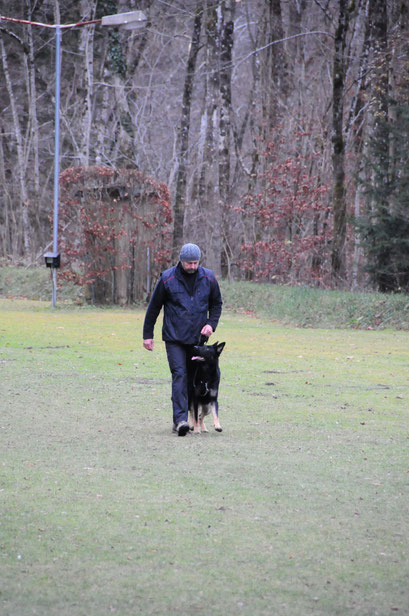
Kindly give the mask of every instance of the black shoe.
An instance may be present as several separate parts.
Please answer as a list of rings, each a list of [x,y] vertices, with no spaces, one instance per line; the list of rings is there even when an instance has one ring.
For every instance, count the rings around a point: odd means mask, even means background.
[[[184,421],[180,422],[179,422],[176,428],[176,433],[177,431],[178,436],[185,436],[189,431],[190,430],[188,422]]]

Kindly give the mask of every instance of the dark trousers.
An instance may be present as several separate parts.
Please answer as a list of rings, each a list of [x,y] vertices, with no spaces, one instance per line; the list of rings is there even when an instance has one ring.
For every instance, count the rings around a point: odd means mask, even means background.
[[[193,349],[191,345],[185,345],[173,342],[166,342],[166,349],[169,366],[172,376],[172,393],[173,421],[176,426],[179,422],[188,420],[188,371],[192,371],[191,360]]]

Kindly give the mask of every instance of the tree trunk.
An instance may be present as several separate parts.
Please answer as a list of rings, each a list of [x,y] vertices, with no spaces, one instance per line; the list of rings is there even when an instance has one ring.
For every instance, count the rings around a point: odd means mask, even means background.
[[[370,0],[366,0],[361,5],[357,20],[361,26],[358,30],[358,32],[364,31],[362,47],[360,53],[359,66],[356,79],[357,85],[354,96],[352,98],[350,106],[348,118],[346,124],[346,142],[350,143],[350,149],[354,148],[358,155],[363,146],[363,138],[365,113],[363,113],[365,106],[365,93],[367,86],[367,80],[369,56],[370,44],[370,31],[368,15]]]
[[[228,239],[228,221],[226,215],[226,207],[229,203],[231,192],[231,155],[232,133],[232,95],[231,86],[234,32],[234,22],[235,0],[230,0],[228,7],[223,7],[220,58],[220,114],[219,161],[219,197],[221,209],[222,227],[222,242],[221,265],[223,274],[227,274],[230,269],[229,263],[231,256]]]
[[[28,48],[28,71],[29,105],[30,129],[30,135],[32,146],[34,162],[33,167],[33,178],[34,190],[37,203],[40,192],[40,179],[39,144],[39,126],[37,114],[37,93],[35,71],[35,58],[32,27],[31,26],[27,28]],[[29,0],[26,0],[28,15],[29,20],[32,17],[30,4]]]
[[[333,164],[333,240],[331,258],[331,272],[334,283],[338,284],[345,282],[346,272],[346,257],[345,253],[346,231],[346,203],[345,180],[345,148],[343,128],[343,121],[345,86],[345,56],[346,38],[348,30],[348,0],[339,0],[339,7],[338,24],[335,35],[335,42],[333,72],[333,91],[332,132],[333,154],[332,158]]]
[[[95,162],[99,165],[108,163],[110,157],[109,152],[109,148],[106,143],[107,130],[106,129],[109,124],[109,120],[111,112],[110,103],[110,88],[105,85],[102,89],[102,98],[96,112],[96,122],[95,155]]]
[[[23,236],[24,252],[26,256],[30,256],[31,252],[30,229],[28,211],[29,202],[25,178],[25,165],[24,146],[21,128],[11,78],[10,76],[6,49],[0,32],[0,42],[3,67],[13,120],[16,143],[17,155],[17,173],[19,182],[20,194],[20,204],[22,220],[22,232]]]
[[[5,257],[10,249],[9,244],[9,235],[11,230],[9,216],[9,199],[6,190],[7,183],[6,178],[5,153],[3,147],[3,129],[0,127],[0,184],[2,189],[0,192],[0,237],[1,241],[0,250],[0,256]]]
[[[81,123],[80,164],[85,167],[89,166],[92,122],[93,77],[94,69],[94,38],[95,28],[81,28],[79,50],[84,62],[82,73],[82,78],[83,103]],[[81,17],[85,20],[92,20],[95,16],[95,3],[88,0],[81,0]]]
[[[385,133],[381,126],[382,122],[386,120],[388,115],[389,73],[389,66],[387,61],[388,43],[387,25],[388,21],[387,4],[387,0],[371,0],[369,7],[369,20],[371,31],[371,36],[373,60],[372,97],[372,109],[374,120],[374,138],[378,141],[378,145],[383,142]],[[389,140],[383,143],[385,160],[389,160]],[[380,164],[388,164],[383,161],[381,156]],[[385,169],[385,177],[387,177],[387,169]]]
[[[355,152],[356,162],[356,171],[357,181],[354,198],[354,217],[357,222],[362,214],[364,172],[362,160],[367,157],[367,146],[365,138],[365,115],[364,110],[366,102],[365,93],[367,86],[367,80],[370,44],[370,32],[368,15],[370,0],[365,0],[360,4],[356,25],[358,34],[363,31],[364,35],[360,55],[359,66],[357,74],[357,84],[355,93],[351,101],[348,118],[346,125],[346,141],[348,150]],[[351,286],[352,290],[358,290],[361,282],[360,275],[362,268],[362,261],[363,251],[361,243],[361,232],[357,229],[353,238],[353,249],[351,269]]]
[[[267,143],[271,134],[271,130],[276,126],[279,121],[279,112],[285,108],[288,91],[287,74],[287,63],[284,45],[282,43],[275,45],[270,45],[262,54],[261,88],[262,102],[264,139]],[[264,21],[265,27],[264,40],[263,45],[285,38],[282,23],[281,4],[279,0],[266,0]]]
[[[207,266],[214,270],[216,275],[221,275],[221,210],[219,184],[217,139],[219,135],[220,90],[219,54],[221,18],[219,6],[208,6],[206,18],[206,46],[207,60],[206,64],[208,72],[207,77],[207,127],[203,166],[204,198],[201,204],[205,219],[205,229],[206,233],[205,248],[206,262]]]
[[[183,232],[186,201],[187,171],[187,165],[190,125],[191,108],[193,87],[197,57],[199,48],[203,11],[199,9],[196,11],[185,78],[182,105],[182,112],[176,149],[177,165],[174,207],[173,253],[172,257],[175,262],[178,258],[180,248],[183,243]]]

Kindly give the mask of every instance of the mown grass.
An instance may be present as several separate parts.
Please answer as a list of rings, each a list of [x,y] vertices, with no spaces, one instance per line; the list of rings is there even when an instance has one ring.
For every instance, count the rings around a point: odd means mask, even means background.
[[[50,309],[48,304],[0,300],[0,394],[2,402],[0,429],[0,612],[6,616],[37,614],[83,616],[107,614],[134,615],[204,614],[209,615],[381,615],[408,611],[408,399],[409,333],[393,331],[355,331],[285,328],[272,321],[224,311],[216,338],[228,342],[222,356],[221,418],[224,432],[178,438],[171,433],[169,377],[163,345],[159,342],[153,355],[141,349],[142,310]]]
[[[0,267],[0,296],[11,298],[23,298],[33,300],[42,300],[46,301],[50,299],[52,294],[52,289],[51,270],[45,267],[35,267],[13,266],[4,265]],[[60,303],[82,301],[83,297],[82,290],[71,283],[65,282],[59,285],[58,294],[58,299]]]
[[[283,323],[305,327],[371,329],[393,328],[409,330],[409,295],[399,294],[387,294],[314,289],[305,287],[290,287],[242,282],[222,282],[224,302],[231,309],[247,310],[261,316],[277,320]]]
[[[278,321],[284,324],[302,327],[311,327],[367,329],[377,329],[392,328],[409,331],[409,295],[335,291],[296,287],[291,287],[243,282],[220,281],[225,305],[228,309],[239,312],[247,312]],[[0,270],[0,296],[51,301],[51,289],[50,270],[39,267],[26,268],[22,267],[2,266]],[[79,288],[60,280],[60,284],[57,295],[57,304],[80,304],[84,302],[83,291]]]

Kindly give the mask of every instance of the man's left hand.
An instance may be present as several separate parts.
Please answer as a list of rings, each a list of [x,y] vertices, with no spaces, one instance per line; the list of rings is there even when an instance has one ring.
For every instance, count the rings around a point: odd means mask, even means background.
[[[213,333],[213,328],[208,324],[207,324],[202,328],[201,333],[202,335],[207,337],[208,339]]]

